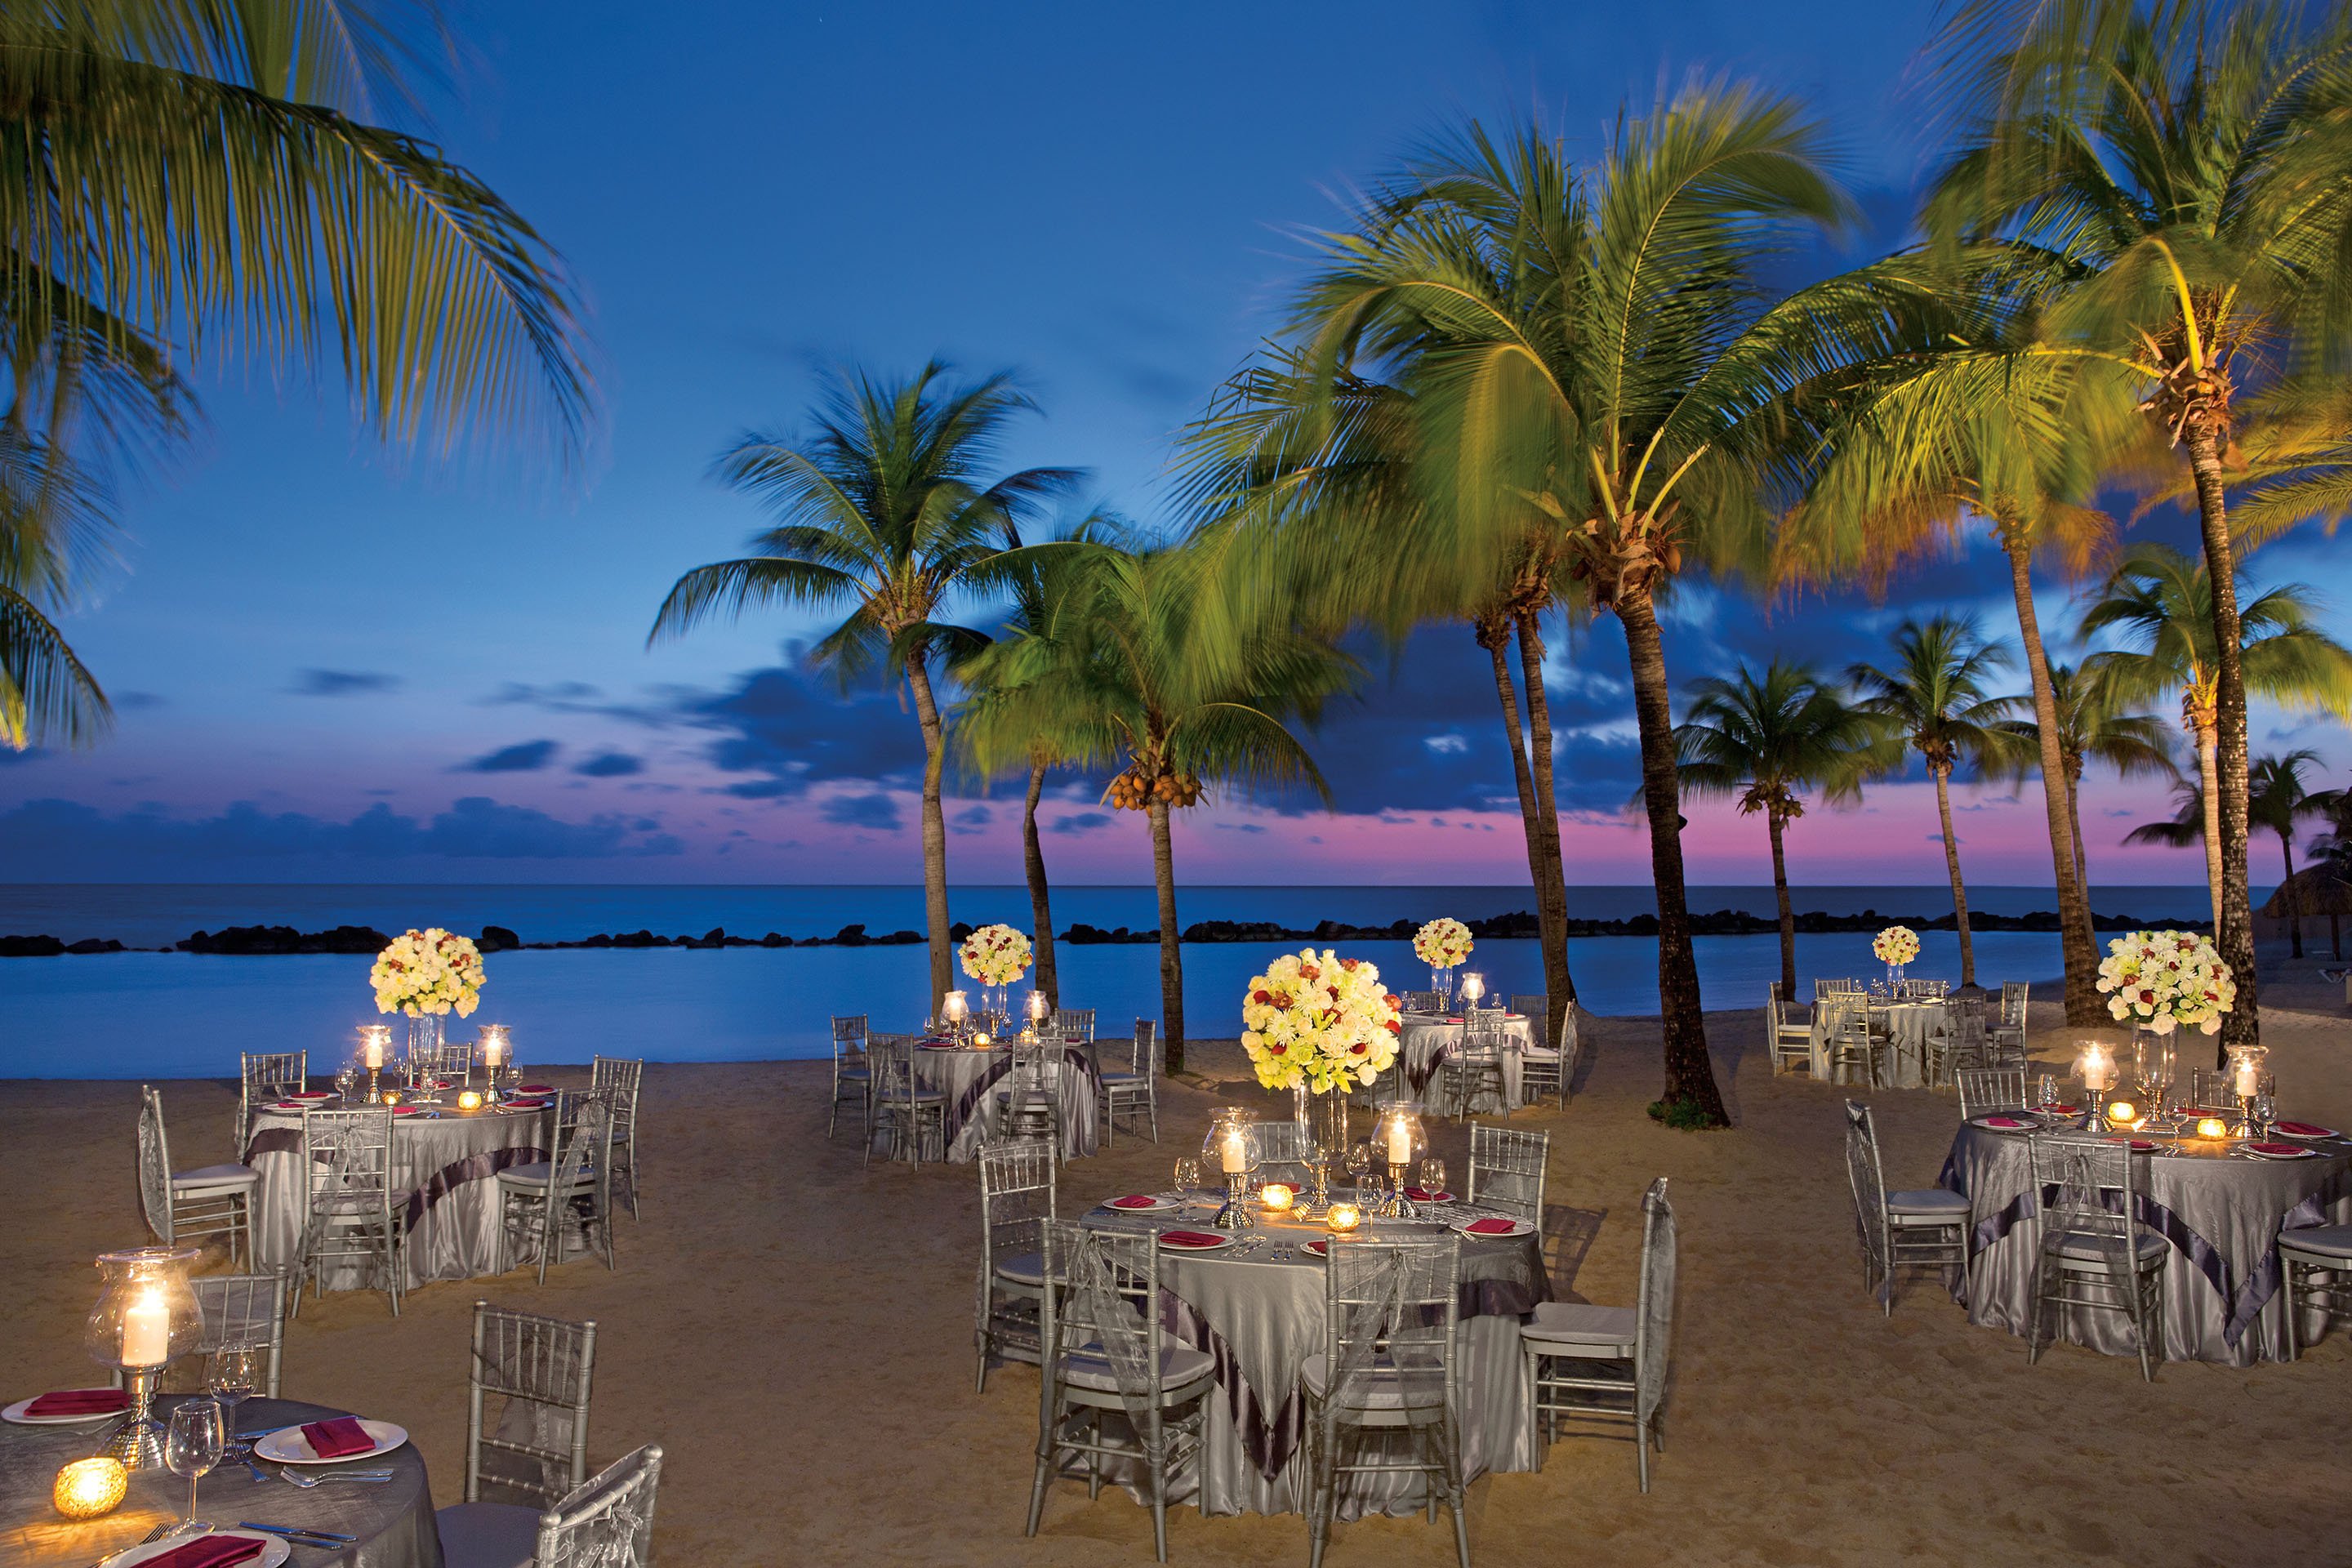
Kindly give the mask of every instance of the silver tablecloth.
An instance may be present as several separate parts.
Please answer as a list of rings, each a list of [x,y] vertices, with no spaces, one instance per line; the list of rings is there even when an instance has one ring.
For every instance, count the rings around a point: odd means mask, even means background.
[[[201,1479],[198,1489],[198,1517],[228,1527],[244,1521],[314,1528],[359,1538],[338,1552],[296,1546],[289,1568],[438,1568],[443,1561],[425,1464],[412,1443],[366,1466],[395,1471],[388,1485],[337,1484],[304,1490],[276,1479],[256,1482],[243,1464],[233,1460]],[[177,1518],[187,1499],[187,1481],[163,1469],[134,1471],[124,1505],[102,1519],[83,1522],[65,1521],[52,1508],[49,1495],[56,1472],[67,1460],[90,1455],[113,1423],[102,1421],[71,1426],[0,1426],[0,1562],[26,1568],[87,1568],[98,1556],[135,1543],[158,1522]],[[239,1406],[236,1425],[242,1430],[259,1430],[348,1414],[301,1403],[255,1398]],[[157,1400],[160,1414],[177,1401],[167,1395]]]
[[[1948,1002],[1908,1002],[1878,1008],[1890,1035],[1886,1068],[1890,1087],[1918,1088],[1927,1086],[1927,1041],[1948,1037],[1952,1028],[1952,1007]],[[1840,1020],[1865,1002],[1862,997],[1842,996],[1818,1000],[1813,1006],[1811,1027],[1811,1072],[1817,1080],[1831,1081],[1832,1047]],[[1835,1081],[1851,1081],[1851,1073],[1841,1075]]]
[[[496,1173],[508,1166],[546,1160],[549,1113],[444,1110],[439,1117],[396,1118],[393,1135],[395,1194],[405,1194],[405,1289],[431,1280],[489,1276],[497,1268],[499,1210]],[[264,1268],[291,1267],[298,1261],[307,1199],[301,1154],[301,1117],[263,1110],[255,1114],[245,1159],[260,1175],[254,1222],[256,1255]],[[330,1290],[367,1285],[359,1264],[328,1268],[325,1284]],[[404,1205],[395,1195],[396,1218]]]
[[[1297,1248],[1326,1234],[1318,1224],[1266,1225],[1242,1235],[1271,1238],[1253,1253],[1161,1254],[1168,1326],[1179,1338],[1215,1357],[1217,1380],[1199,1460],[1176,1478],[1170,1500],[1194,1500],[1205,1514],[1304,1512],[1308,1477],[1305,1435],[1307,1402],[1299,1371],[1307,1358],[1323,1351],[1328,1334],[1322,1260]],[[1520,1336],[1520,1316],[1550,1296],[1537,1235],[1493,1239],[1464,1237],[1461,1257],[1460,1386],[1465,1483],[1488,1471],[1532,1471],[1537,1460]],[[1375,1475],[1343,1478],[1338,1516],[1349,1521],[1370,1512],[1409,1514],[1423,1505],[1422,1483],[1411,1476]],[[1211,1205],[1140,1215],[1095,1209],[1084,1223],[1124,1229],[1203,1228],[1214,1209]],[[1438,1212],[1458,1221],[1494,1211],[1450,1205]],[[1273,1259],[1277,1246],[1294,1252],[1287,1261]]]
[[[2163,1351],[2168,1360],[2198,1360],[2242,1366],[2284,1355],[2284,1308],[2275,1238],[2282,1227],[2352,1222],[2352,1143],[2324,1142],[2319,1157],[2280,1162],[2223,1157],[2218,1142],[2180,1140],[2181,1155],[2144,1156],[2139,1219],[2172,1244],[2163,1283]],[[1960,1127],[1940,1181],[1970,1198],[1970,1265],[1953,1293],[1973,1322],[2025,1335],[2029,1329],[2040,1224],[2025,1135],[1993,1132],[1965,1123]],[[2070,1309],[2063,1336],[2070,1342],[2117,1355],[2137,1354],[2128,1320],[2120,1313]],[[2299,1324],[2306,1342],[2317,1336],[2325,1320],[2315,1311]]]
[[[1012,1063],[1010,1049],[1001,1046],[982,1049],[917,1047],[911,1055],[918,1084],[942,1093],[946,1100],[947,1160],[957,1162],[973,1161],[982,1143],[993,1133],[1002,1118],[997,1098]],[[1061,1116],[1066,1156],[1075,1158],[1092,1154],[1097,1149],[1097,1079],[1084,1046],[1066,1047],[1060,1071]]]
[[[1467,1030],[1465,1023],[1433,1015],[1409,1013],[1402,1015],[1400,1035],[1399,1067],[1427,1114],[1444,1115],[1451,1110],[1444,1101],[1443,1075],[1437,1070],[1442,1058],[1459,1051]],[[1507,1016],[1504,1022],[1505,1037],[1501,1064],[1509,1104],[1516,1107],[1524,1103],[1521,1087],[1521,1050],[1536,1043],[1531,1023],[1523,1016]],[[1373,1094],[1386,1099],[1384,1092],[1376,1086]]]

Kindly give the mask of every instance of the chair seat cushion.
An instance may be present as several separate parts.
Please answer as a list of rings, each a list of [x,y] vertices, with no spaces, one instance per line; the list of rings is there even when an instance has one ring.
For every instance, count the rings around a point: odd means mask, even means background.
[[[1544,1062],[1558,1062],[1560,1058],[1560,1052],[1556,1048],[1548,1047],[1528,1046],[1521,1048],[1518,1054],[1523,1061]]]
[[[1522,1323],[1522,1339],[1582,1345],[1631,1347],[1636,1340],[1637,1316],[1634,1309],[1556,1301],[1538,1303],[1531,1319]]]
[[[999,1278],[1013,1283],[1042,1288],[1044,1281],[1042,1253],[1033,1251],[1001,1257],[995,1259],[994,1271]]]
[[[1139,1085],[1146,1081],[1142,1075],[1130,1071],[1112,1070],[1099,1073],[1099,1081],[1106,1085]]]
[[[1098,1342],[1066,1353],[1063,1359],[1063,1376],[1066,1382],[1077,1387],[1104,1392],[1118,1392],[1118,1379]],[[1181,1344],[1163,1342],[1160,1353],[1160,1376],[1164,1388],[1171,1393],[1208,1378],[1213,1370],[1213,1358],[1207,1352]]]
[[[2283,1246],[2289,1246],[2306,1253],[2352,1260],[2352,1224],[2284,1230],[2280,1234],[2279,1240]]]
[[[530,1568],[536,1553],[539,1511],[523,1506],[489,1502],[465,1502],[438,1510],[435,1517],[446,1568]]]
[[[945,1097],[941,1091],[918,1088],[912,1094],[911,1102],[918,1106],[943,1105]],[[883,1108],[904,1108],[909,1101],[909,1095],[897,1090],[888,1090],[877,1096],[877,1105]]]
[[[257,1173],[248,1166],[236,1163],[222,1163],[172,1173],[171,1184],[174,1191],[184,1193],[193,1189],[234,1187],[253,1184],[257,1182]]]
[[[509,1167],[500,1171],[497,1179],[503,1184],[545,1187],[553,1180],[553,1169],[550,1162],[541,1161]],[[593,1167],[582,1171],[575,1181],[574,1186],[591,1185],[596,1177]]]
[[[1404,1409],[1403,1384],[1384,1354],[1376,1360],[1370,1377],[1356,1387],[1360,1397],[1351,1406],[1359,1409],[1397,1411]],[[1301,1378],[1316,1396],[1325,1395],[1329,1376],[1327,1355],[1319,1352],[1307,1358],[1301,1365]],[[1415,1405],[1433,1402],[1439,1385],[1437,1376],[1433,1372],[1419,1385],[1427,1392],[1415,1399]]]
[[[1886,1205],[1890,1214],[1897,1215],[1948,1215],[1955,1219],[1965,1218],[1970,1211],[1970,1202],[1965,1194],[1939,1188],[1893,1192],[1886,1194]]]
[[[2095,1232],[2052,1233],[2063,1258],[2078,1261],[2101,1261],[2116,1255],[2120,1250],[2120,1237]],[[2134,1247],[2137,1258],[2142,1262],[2162,1257],[2169,1248],[2164,1237],[2151,1231],[2141,1229],[2135,1233]]]
[[[862,1067],[844,1067],[838,1069],[837,1076],[844,1080],[868,1080],[871,1077],[870,1070]]]

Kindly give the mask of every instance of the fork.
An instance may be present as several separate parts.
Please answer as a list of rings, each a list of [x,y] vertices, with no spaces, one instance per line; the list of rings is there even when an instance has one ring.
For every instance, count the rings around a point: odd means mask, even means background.
[[[303,1489],[310,1489],[331,1480],[341,1479],[373,1484],[387,1483],[393,1479],[394,1472],[388,1469],[369,1470],[333,1471],[320,1475],[300,1474],[289,1467],[280,1470],[278,1478],[289,1484]]]

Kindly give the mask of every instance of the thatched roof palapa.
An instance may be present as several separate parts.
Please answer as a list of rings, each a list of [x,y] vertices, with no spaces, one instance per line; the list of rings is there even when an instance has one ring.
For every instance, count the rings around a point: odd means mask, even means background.
[[[2292,912],[2302,916],[2352,915],[2352,886],[2337,877],[2329,867],[2315,865],[2300,869],[2273,893],[2259,912],[2264,919],[2284,920]]]

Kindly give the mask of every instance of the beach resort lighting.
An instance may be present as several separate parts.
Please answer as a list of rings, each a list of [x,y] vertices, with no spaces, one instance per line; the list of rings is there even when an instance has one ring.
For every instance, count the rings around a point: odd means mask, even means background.
[[[1475,1008],[1486,994],[1486,987],[1482,973],[1476,972],[1466,972],[1462,976],[1459,986],[1465,1008]]]
[[[201,1254],[195,1247],[151,1247],[100,1255],[96,1263],[105,1276],[105,1288],[85,1323],[84,1345],[92,1361],[121,1369],[129,1385],[131,1411],[101,1450],[131,1469],[158,1468],[163,1463],[164,1432],[152,1412],[153,1385],[165,1364],[195,1350],[203,1336],[204,1311],[189,1282],[189,1267]]]

